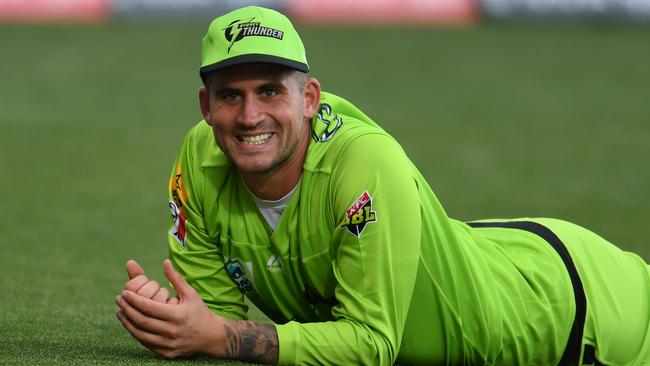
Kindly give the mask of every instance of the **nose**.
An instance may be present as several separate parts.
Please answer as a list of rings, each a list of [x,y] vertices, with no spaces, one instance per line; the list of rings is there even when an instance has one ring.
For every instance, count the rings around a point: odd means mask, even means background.
[[[255,126],[264,120],[264,114],[262,108],[259,102],[253,97],[247,97],[242,101],[240,112],[237,119],[238,124],[243,127],[250,128],[256,127]]]

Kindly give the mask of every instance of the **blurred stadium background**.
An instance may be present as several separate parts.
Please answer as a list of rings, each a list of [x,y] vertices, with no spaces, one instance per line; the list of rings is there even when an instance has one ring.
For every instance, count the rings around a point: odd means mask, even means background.
[[[451,217],[463,220],[492,217],[551,216],[578,222],[650,261],[650,92],[650,0],[293,0],[241,1],[195,0],[0,0],[0,287],[0,364],[147,364],[161,361],[134,342],[115,319],[113,299],[125,281],[124,262],[131,257],[140,261],[154,278],[163,281],[160,263],[166,255],[167,206],[166,186],[173,159],[186,130],[200,119],[197,102],[200,39],[211,18],[243,5],[256,4],[283,10],[295,20],[305,42],[312,71],[326,90],[348,98],[397,137],[430,183]],[[253,309],[252,318],[263,318]]]

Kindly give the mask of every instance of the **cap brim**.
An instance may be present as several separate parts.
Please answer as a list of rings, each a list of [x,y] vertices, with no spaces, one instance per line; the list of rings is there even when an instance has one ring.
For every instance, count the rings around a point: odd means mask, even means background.
[[[306,64],[296,61],[271,55],[263,54],[247,54],[234,57],[206,66],[200,68],[200,75],[202,76],[207,73],[225,68],[231,66],[249,63],[270,63],[285,66],[306,73],[310,70]]]

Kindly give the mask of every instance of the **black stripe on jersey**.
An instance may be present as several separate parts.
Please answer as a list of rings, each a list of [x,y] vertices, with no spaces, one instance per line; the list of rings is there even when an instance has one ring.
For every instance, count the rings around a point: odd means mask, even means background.
[[[580,360],[581,344],[584,328],[586,313],[586,298],[583,286],[576,268],[572,259],[566,247],[556,235],[551,230],[544,226],[535,222],[529,221],[515,221],[511,222],[468,222],[469,227],[478,228],[493,227],[518,229],[527,231],[535,234],[539,236],[549,243],[560,256],[567,270],[571,280],[576,304],[576,309],[574,321],[571,329],[566,348],[558,365],[562,366],[569,365],[578,365]]]

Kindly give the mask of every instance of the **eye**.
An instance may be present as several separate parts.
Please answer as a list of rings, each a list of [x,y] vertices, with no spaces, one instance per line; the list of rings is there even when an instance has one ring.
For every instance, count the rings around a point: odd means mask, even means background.
[[[241,94],[239,91],[232,89],[229,88],[225,88],[220,90],[215,91],[215,98],[220,101],[227,102],[232,102],[237,100],[241,98]]]
[[[239,94],[233,92],[231,93],[226,93],[221,96],[223,100],[228,101],[233,101],[239,98]]]
[[[267,88],[268,89],[264,89],[262,93],[265,97],[272,97],[278,94],[278,92],[277,91],[273,89]]]

